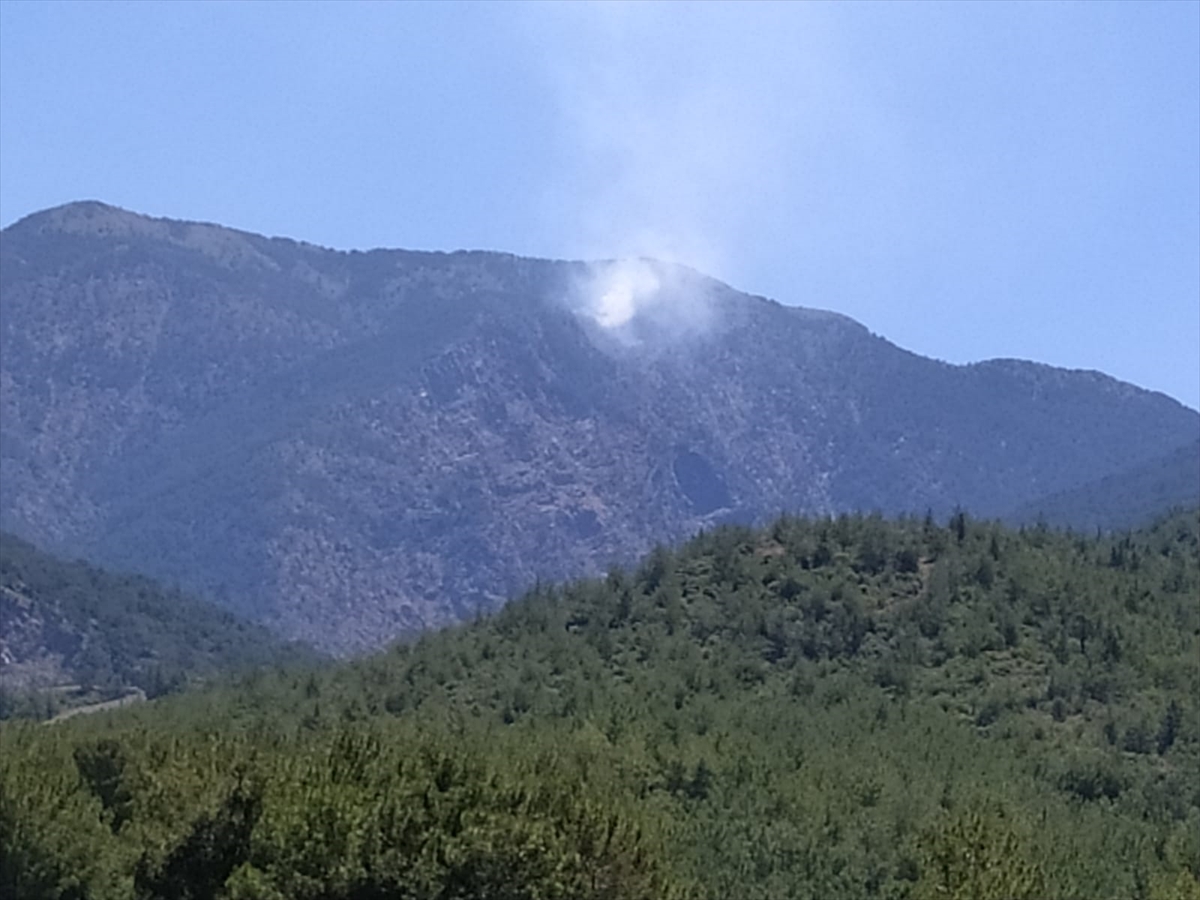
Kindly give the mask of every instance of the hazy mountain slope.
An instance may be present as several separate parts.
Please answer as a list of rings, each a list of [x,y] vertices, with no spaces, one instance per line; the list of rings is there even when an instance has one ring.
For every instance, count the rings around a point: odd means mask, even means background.
[[[48,555],[12,535],[0,532],[0,690],[16,694],[66,685],[79,685],[84,695],[94,688],[112,693],[135,686],[153,696],[196,679],[270,663],[314,661],[317,654],[281,643],[262,627],[241,620],[229,612],[165,588],[141,576],[111,573],[82,562],[67,562]],[[0,702],[0,719],[8,709]]]
[[[1146,524],[1167,510],[1174,508],[1192,508],[1200,504],[1200,440],[1195,440],[1159,458],[1081,486],[1027,503],[1005,516],[1005,520],[1017,524],[1032,524],[1040,521],[1050,525],[1087,531],[1137,528]]]
[[[490,253],[339,252],[209,226],[150,219],[89,202],[34,215],[4,230],[0,249],[0,524],[45,545],[176,580],[268,621],[284,633],[343,650],[380,643],[400,631],[451,620],[496,603],[535,579],[587,573],[723,518],[758,519],[785,509],[821,512],[865,508],[991,514],[1151,459],[1195,436],[1198,414],[1169,399],[1099,375],[1010,361],[954,367],[902,351],[843,316],[781,305],[742,294],[687,270],[641,263],[659,287],[626,325],[607,329],[581,310],[604,294],[611,267],[531,260]]]

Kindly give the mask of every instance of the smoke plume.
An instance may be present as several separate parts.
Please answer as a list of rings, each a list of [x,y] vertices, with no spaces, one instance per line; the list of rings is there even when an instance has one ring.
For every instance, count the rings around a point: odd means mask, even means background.
[[[705,303],[655,262],[682,264],[731,282],[738,278],[739,241],[771,227],[789,161],[782,150],[792,122],[778,111],[800,107],[802,96],[781,104],[779,94],[797,71],[796,54],[805,54],[806,41],[795,33],[799,18],[793,9],[781,20],[771,8],[756,7],[748,18],[736,4],[604,4],[535,5],[528,12],[541,63],[557,97],[561,174],[550,173],[545,205],[547,217],[563,235],[564,255],[617,261],[597,264],[579,286],[575,306],[606,329],[627,331],[636,319],[651,314],[664,334],[692,332],[706,324]]]

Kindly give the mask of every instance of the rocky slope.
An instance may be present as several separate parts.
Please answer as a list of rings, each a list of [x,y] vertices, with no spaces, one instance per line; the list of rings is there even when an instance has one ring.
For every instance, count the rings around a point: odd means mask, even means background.
[[[843,316],[754,298],[687,270],[646,262],[587,264],[523,259],[496,253],[339,252],[214,226],[147,218],[92,202],[37,213],[3,231],[0,253],[0,525],[47,547],[172,580],[267,622],[281,633],[342,653],[378,644],[402,632],[471,616],[533,581],[592,572],[720,520],[758,520],[784,509],[813,512],[865,509],[945,513],[959,505],[989,516],[1153,459],[1195,437],[1200,416],[1174,401],[1101,375],[1006,360],[955,367],[907,353]]]

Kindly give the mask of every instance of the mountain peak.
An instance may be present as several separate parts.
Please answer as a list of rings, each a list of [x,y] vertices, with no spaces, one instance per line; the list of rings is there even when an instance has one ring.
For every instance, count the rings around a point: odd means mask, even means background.
[[[196,252],[227,268],[274,268],[278,267],[261,248],[270,242],[267,238],[215,224],[148,216],[95,200],[71,202],[29,215],[5,229],[4,234],[25,244],[30,241],[39,242],[52,235],[123,243],[143,241],[166,244]]]
[[[70,202],[30,214],[9,226],[5,231],[34,231],[38,233],[59,232],[102,236],[131,230],[142,224],[156,221],[148,217],[96,200],[83,200]]]

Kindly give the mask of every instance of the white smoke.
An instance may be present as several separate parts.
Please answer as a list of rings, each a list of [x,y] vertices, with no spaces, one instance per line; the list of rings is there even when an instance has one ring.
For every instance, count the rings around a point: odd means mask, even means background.
[[[619,328],[628,324],[640,310],[654,303],[660,296],[661,281],[653,269],[645,260],[634,260],[621,261],[594,267],[589,282],[585,282],[584,295],[586,310],[598,324],[606,328]]]
[[[572,286],[568,303],[577,312],[586,316],[627,347],[651,343],[663,344],[702,334],[710,328],[714,320],[715,308],[712,299],[712,282],[686,267],[644,258],[628,258],[588,264]]]
[[[596,265],[579,286],[575,306],[605,328],[627,331],[650,312],[664,334],[690,333],[710,322],[706,301],[651,261],[679,263],[747,289],[745,250],[791,216],[784,186],[796,178],[795,138],[801,113],[812,116],[810,83],[826,85],[822,14],[809,5],[657,4],[608,2],[526,6],[529,32],[557,102],[557,143],[563,156],[560,171],[548,172],[544,214],[562,236],[563,256],[619,260]]]

